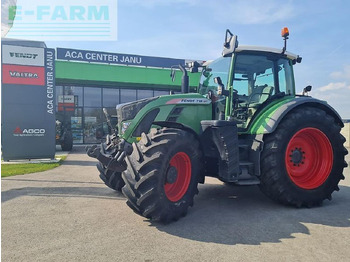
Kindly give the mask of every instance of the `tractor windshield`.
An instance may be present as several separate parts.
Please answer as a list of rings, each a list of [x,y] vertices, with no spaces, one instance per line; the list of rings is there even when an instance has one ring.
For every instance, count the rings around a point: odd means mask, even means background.
[[[212,62],[203,70],[199,86],[199,93],[203,95],[207,95],[209,91],[212,91],[214,95],[217,95],[217,90],[218,84],[215,83],[214,80],[215,77],[220,77],[226,89],[227,85],[229,72],[231,57],[222,57]]]

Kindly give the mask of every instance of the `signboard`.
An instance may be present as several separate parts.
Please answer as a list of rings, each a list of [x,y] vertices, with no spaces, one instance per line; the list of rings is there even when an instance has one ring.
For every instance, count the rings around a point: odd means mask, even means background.
[[[74,129],[78,129],[82,128],[82,117],[76,117],[72,116],[71,119],[71,128]]]
[[[58,111],[74,111],[75,102],[75,98],[74,95],[59,95],[58,98]]]
[[[45,67],[28,66],[20,65],[11,65],[3,64],[2,67],[2,77],[3,81],[1,81],[5,84],[36,85],[41,86],[45,85]]]
[[[50,158],[54,158],[55,154],[55,66],[54,62],[55,56],[55,50],[42,47],[45,44],[41,42],[33,42],[27,47],[25,42],[18,40],[9,42],[5,40],[2,41],[2,48],[3,52],[2,59],[2,106],[2,155],[4,160]]]
[[[2,62],[5,64],[20,65],[35,66],[39,66],[43,67],[44,65],[44,48],[39,48],[31,47],[29,50],[28,47],[21,46],[3,45],[2,48]]]
[[[97,63],[117,64],[139,66],[144,66],[165,68],[169,68],[172,66],[181,64],[184,65],[186,61],[183,59],[179,59],[156,57],[144,56],[129,54],[124,54],[104,52],[93,51],[72,49],[61,48],[57,48],[57,59],[63,60],[78,61]]]

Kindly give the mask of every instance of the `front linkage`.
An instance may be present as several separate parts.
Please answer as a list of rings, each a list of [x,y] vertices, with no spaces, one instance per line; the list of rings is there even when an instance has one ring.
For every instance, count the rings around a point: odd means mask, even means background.
[[[86,147],[86,151],[89,156],[95,158],[99,160],[97,167],[100,173],[100,176],[107,186],[115,190],[120,191],[124,184],[124,183],[121,177],[121,172],[123,172],[127,167],[125,160],[126,155],[130,155],[132,151],[132,146],[127,142],[123,139],[120,139],[114,134],[106,136],[106,142],[101,144],[101,146],[94,145]]]

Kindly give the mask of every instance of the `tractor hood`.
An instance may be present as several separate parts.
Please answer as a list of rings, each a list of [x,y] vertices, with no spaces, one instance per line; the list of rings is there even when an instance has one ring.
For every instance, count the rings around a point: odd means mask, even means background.
[[[162,122],[180,123],[185,126],[191,128],[194,132],[199,133],[200,131],[200,121],[206,119],[206,120],[211,119],[212,115],[211,102],[212,101],[197,93],[187,94],[169,95],[144,99],[129,103],[117,105],[118,127],[118,136],[131,143],[139,140],[141,135],[143,132],[148,133],[151,127],[158,127],[152,123],[161,121]]]
[[[120,104],[116,106],[118,120],[120,121],[124,121],[134,119],[137,113],[145,106],[152,101],[153,101],[159,98],[157,97],[152,97],[154,98],[149,98],[136,101],[127,103]]]

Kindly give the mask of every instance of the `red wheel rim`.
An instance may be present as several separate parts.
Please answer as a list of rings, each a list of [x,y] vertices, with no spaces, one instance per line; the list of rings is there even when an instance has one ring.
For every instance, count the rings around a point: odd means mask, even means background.
[[[328,177],[332,169],[333,163],[333,150],[330,141],[324,133],[318,129],[314,128],[304,128],[299,131],[293,136],[288,144],[285,155],[285,161],[287,172],[291,180],[299,187],[305,189],[314,189],[322,185]]]
[[[165,183],[164,187],[165,193],[168,199],[173,202],[177,202],[179,200],[184,196],[188,189],[190,183],[191,177],[191,162],[189,157],[186,153],[182,152],[178,152],[171,158],[169,166],[175,167],[177,172],[177,176],[175,181],[174,183],[170,183],[166,182]]]

